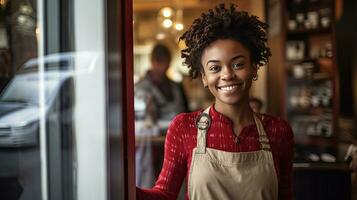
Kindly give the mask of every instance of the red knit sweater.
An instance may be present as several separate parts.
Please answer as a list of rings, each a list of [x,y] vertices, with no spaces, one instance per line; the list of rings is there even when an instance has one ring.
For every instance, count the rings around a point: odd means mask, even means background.
[[[166,135],[164,161],[162,169],[158,179],[152,189],[145,189],[137,188],[136,197],[140,200],[172,200],[176,199],[184,178],[188,177],[192,156],[193,149],[196,147],[196,142],[197,130],[195,126],[196,119],[202,111],[198,111],[191,113],[184,113],[175,117],[171,123]],[[292,170],[293,148],[294,143],[292,131],[289,125],[282,119],[263,114],[262,117],[262,123],[269,139],[272,151],[279,184],[279,200],[288,200],[292,199]],[[207,134],[207,147],[230,152],[246,152],[260,150],[260,144],[258,140],[258,132],[255,123],[244,127],[240,135],[236,137],[233,131],[233,125],[232,120],[217,112],[212,105],[210,112],[212,122]],[[186,193],[186,199],[189,199],[187,195]]]

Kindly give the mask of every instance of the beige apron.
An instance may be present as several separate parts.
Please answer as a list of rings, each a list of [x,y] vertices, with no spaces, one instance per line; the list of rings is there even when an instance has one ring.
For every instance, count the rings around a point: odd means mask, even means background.
[[[261,146],[261,150],[250,152],[227,152],[206,147],[206,133],[209,126],[204,130],[198,129],[197,144],[193,151],[190,169],[188,191],[190,200],[273,200],[278,199],[278,182],[273,159],[270,149],[269,141],[260,120],[254,115],[255,122],[259,135],[259,139]],[[209,113],[209,107],[204,111],[206,117],[199,117],[199,123],[207,123],[207,117]]]

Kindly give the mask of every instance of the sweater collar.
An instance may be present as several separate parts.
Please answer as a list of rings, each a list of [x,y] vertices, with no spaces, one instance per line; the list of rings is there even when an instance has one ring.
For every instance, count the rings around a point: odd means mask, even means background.
[[[212,119],[212,121],[217,121],[215,120],[231,125],[232,127],[233,123],[232,120],[228,118],[228,117],[221,113],[216,110],[214,104],[212,104],[209,113]],[[263,126],[265,127],[267,118],[265,114],[260,114],[261,116],[260,118]],[[245,127],[256,127],[255,124],[251,124],[247,126]]]
[[[232,125],[233,123],[231,119],[230,119],[226,116],[216,110],[214,104],[212,104],[210,110],[210,112],[209,113],[212,118],[212,120],[215,120],[213,121],[217,120],[222,122],[227,123]]]

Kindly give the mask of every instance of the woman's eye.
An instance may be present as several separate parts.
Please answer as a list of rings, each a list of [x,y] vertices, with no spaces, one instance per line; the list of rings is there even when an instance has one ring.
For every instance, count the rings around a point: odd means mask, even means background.
[[[213,65],[209,68],[211,72],[212,71],[215,72],[219,71],[219,68],[221,68],[217,65]]]
[[[238,69],[243,67],[244,65],[244,63],[234,63],[232,66],[233,69]]]

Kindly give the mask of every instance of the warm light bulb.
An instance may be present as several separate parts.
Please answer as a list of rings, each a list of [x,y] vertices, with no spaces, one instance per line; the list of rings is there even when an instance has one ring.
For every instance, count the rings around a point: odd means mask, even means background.
[[[167,19],[166,18],[163,22],[163,26],[166,28],[170,28],[171,27],[173,22],[171,21],[173,20]]]
[[[7,0],[0,0],[0,7],[6,6],[5,5],[7,2]]]
[[[183,30],[184,27],[182,23],[178,23],[175,25],[175,29],[179,31]]]
[[[162,40],[166,38],[166,35],[163,33],[159,33],[156,35],[156,39],[161,40]]]
[[[172,12],[171,8],[167,7],[166,7],[162,9],[162,15],[166,18],[167,18],[171,17],[172,13]]]

